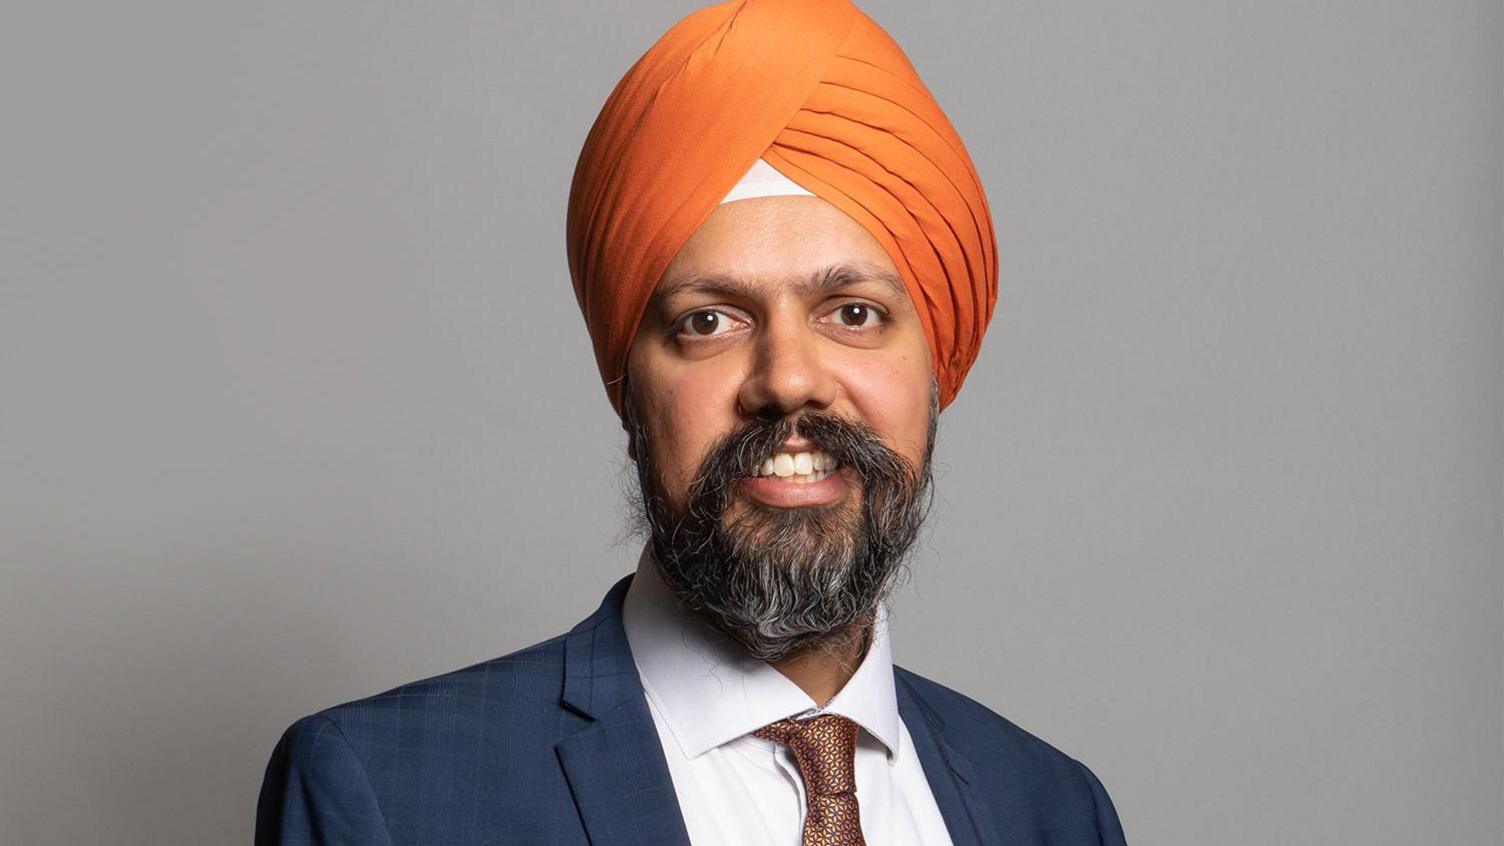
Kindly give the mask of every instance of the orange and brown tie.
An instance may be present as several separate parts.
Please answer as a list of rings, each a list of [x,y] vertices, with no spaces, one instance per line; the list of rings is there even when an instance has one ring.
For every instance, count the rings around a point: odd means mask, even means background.
[[[802,846],[865,846],[859,817],[856,793],[854,757],[859,726],[848,718],[834,714],[823,714],[805,720],[783,719],[753,731],[755,736],[786,745],[790,748],[805,786],[807,810],[803,827]]]

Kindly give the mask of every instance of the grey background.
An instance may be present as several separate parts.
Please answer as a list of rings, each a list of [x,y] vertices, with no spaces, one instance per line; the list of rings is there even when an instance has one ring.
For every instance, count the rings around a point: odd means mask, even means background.
[[[599,383],[563,260],[563,210],[572,166],[588,126],[619,74],[694,2],[152,2],[7,4],[0,22],[0,835],[4,843],[246,843],[263,766],[280,731],[300,714],[517,649],[568,629],[636,559],[621,537],[624,441]],[[1501,325],[1501,5],[1481,2],[868,2],[862,6],[902,43],[968,143],[989,193],[1001,241],[1001,298],[980,359],[940,427],[936,518],[894,612],[898,661],[972,695],[1091,766],[1108,786],[1133,844],[1499,843],[1504,835]]]

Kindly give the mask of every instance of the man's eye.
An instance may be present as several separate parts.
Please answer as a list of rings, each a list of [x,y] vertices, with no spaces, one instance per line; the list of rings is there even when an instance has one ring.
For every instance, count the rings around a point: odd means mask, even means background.
[[[682,330],[695,337],[706,337],[723,334],[721,330],[730,328],[731,324],[724,313],[710,309],[705,309],[690,313],[680,323]]]
[[[867,328],[881,321],[884,316],[879,310],[872,306],[862,303],[853,302],[844,305],[837,309],[836,313],[842,325],[854,328]]]

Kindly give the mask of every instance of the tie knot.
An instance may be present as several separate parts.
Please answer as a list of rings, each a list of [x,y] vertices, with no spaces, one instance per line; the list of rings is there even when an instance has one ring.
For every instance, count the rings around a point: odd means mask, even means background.
[[[787,745],[792,752],[810,795],[827,795],[855,792],[855,747],[859,726],[848,718],[835,714],[823,714],[804,720],[786,718],[757,729],[753,735]]]

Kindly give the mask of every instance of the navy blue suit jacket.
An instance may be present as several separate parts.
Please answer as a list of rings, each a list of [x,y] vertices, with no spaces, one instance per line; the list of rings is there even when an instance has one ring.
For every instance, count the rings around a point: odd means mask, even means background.
[[[533,846],[690,846],[661,744],[621,624],[621,606],[631,575],[614,584],[597,611],[567,633],[502,657],[312,714],[296,721],[275,745],[257,803],[256,844],[529,844]],[[1122,828],[1104,787],[1087,767],[980,704],[895,665],[897,703],[955,846],[1124,846]]]

